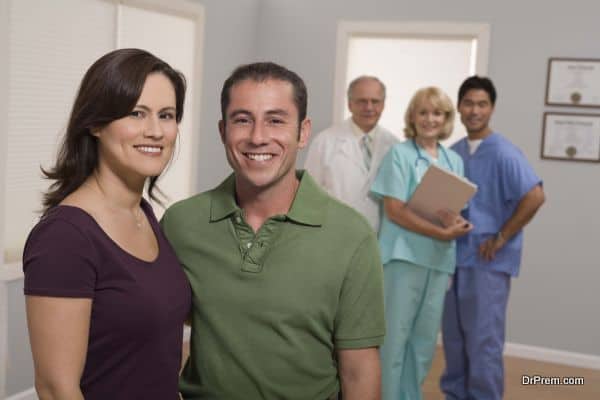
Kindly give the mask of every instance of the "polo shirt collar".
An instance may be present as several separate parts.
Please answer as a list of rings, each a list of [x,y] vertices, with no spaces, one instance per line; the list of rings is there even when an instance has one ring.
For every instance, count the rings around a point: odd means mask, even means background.
[[[288,218],[298,223],[311,226],[321,226],[325,220],[326,208],[326,204],[329,200],[328,196],[318,185],[310,175],[304,170],[297,171],[297,176],[300,180],[300,184],[291,207],[287,215]]]
[[[211,197],[210,214],[210,221],[213,222],[226,218],[240,209],[235,200],[235,178],[234,174],[232,174],[224,180],[218,187],[214,189]]]
[[[297,192],[291,207],[286,216],[291,220],[298,223],[311,226],[321,226],[325,220],[326,204],[329,200],[328,196],[323,191],[309,174],[302,170],[296,172],[300,182]],[[232,174],[214,189],[211,197],[210,222],[221,220],[241,210],[235,200],[235,176]]]

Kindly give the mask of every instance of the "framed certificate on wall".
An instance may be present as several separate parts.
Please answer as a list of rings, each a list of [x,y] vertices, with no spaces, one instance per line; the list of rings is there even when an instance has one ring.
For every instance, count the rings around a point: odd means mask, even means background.
[[[600,59],[566,58],[550,58],[548,62],[546,93],[545,105],[579,107],[600,107]]]
[[[590,114],[558,113],[544,112],[541,153],[541,159],[547,159],[592,162],[600,162],[600,114]]]

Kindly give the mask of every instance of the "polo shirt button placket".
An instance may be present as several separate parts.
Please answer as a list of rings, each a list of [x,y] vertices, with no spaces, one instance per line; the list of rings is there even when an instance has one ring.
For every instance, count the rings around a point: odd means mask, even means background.
[[[244,257],[243,257],[241,270],[245,272],[260,273],[263,267],[262,264],[257,264],[254,262],[260,262],[261,258],[261,254],[255,254],[260,249],[255,248],[251,249],[252,247],[252,242],[245,244],[248,250]]]

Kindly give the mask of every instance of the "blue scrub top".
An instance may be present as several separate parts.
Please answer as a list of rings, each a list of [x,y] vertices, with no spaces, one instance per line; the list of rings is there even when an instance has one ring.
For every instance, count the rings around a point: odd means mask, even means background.
[[[463,216],[475,226],[471,232],[457,240],[457,263],[458,267],[486,268],[518,276],[522,251],[523,234],[521,230],[509,240],[501,250],[496,253],[494,260],[486,261],[479,256],[479,245],[489,238],[495,236],[505,223],[514,213],[522,197],[542,181],[535,173],[523,154],[518,148],[498,133],[491,133],[480,144],[474,154],[470,156],[467,139],[462,139],[451,147],[463,158],[466,177],[479,187],[475,195],[469,202],[467,209],[463,211]]]
[[[429,165],[434,163],[463,177],[463,164],[460,156],[453,151],[439,145],[437,163],[424,149],[419,148],[422,159],[420,158],[412,140],[407,140],[393,146],[382,161],[375,180],[371,188],[371,193],[379,197],[392,197],[406,203],[412,195]],[[456,254],[454,241],[442,241],[410,231],[391,221],[384,213],[379,234],[379,239],[382,261],[385,264],[392,260],[404,260],[420,266],[448,273],[454,273]]]

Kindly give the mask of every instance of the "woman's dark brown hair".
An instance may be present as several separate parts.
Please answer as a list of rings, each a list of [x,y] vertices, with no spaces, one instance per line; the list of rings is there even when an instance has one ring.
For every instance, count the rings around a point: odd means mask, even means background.
[[[91,134],[93,130],[99,129],[115,120],[125,117],[133,110],[141,94],[147,76],[152,73],[160,73],[167,77],[173,85],[176,98],[176,120],[178,124],[182,120],[186,85],[184,76],[165,62],[146,51],[138,49],[119,49],[102,56],[88,70],[82,80],[71,113],[67,129],[60,147],[55,165],[49,170],[41,169],[46,178],[54,180],[43,199],[43,213],[59,204],[63,199],[82,185],[98,166],[98,145],[96,137]],[[159,201],[153,193],[158,176],[150,177],[147,193],[150,198]]]

